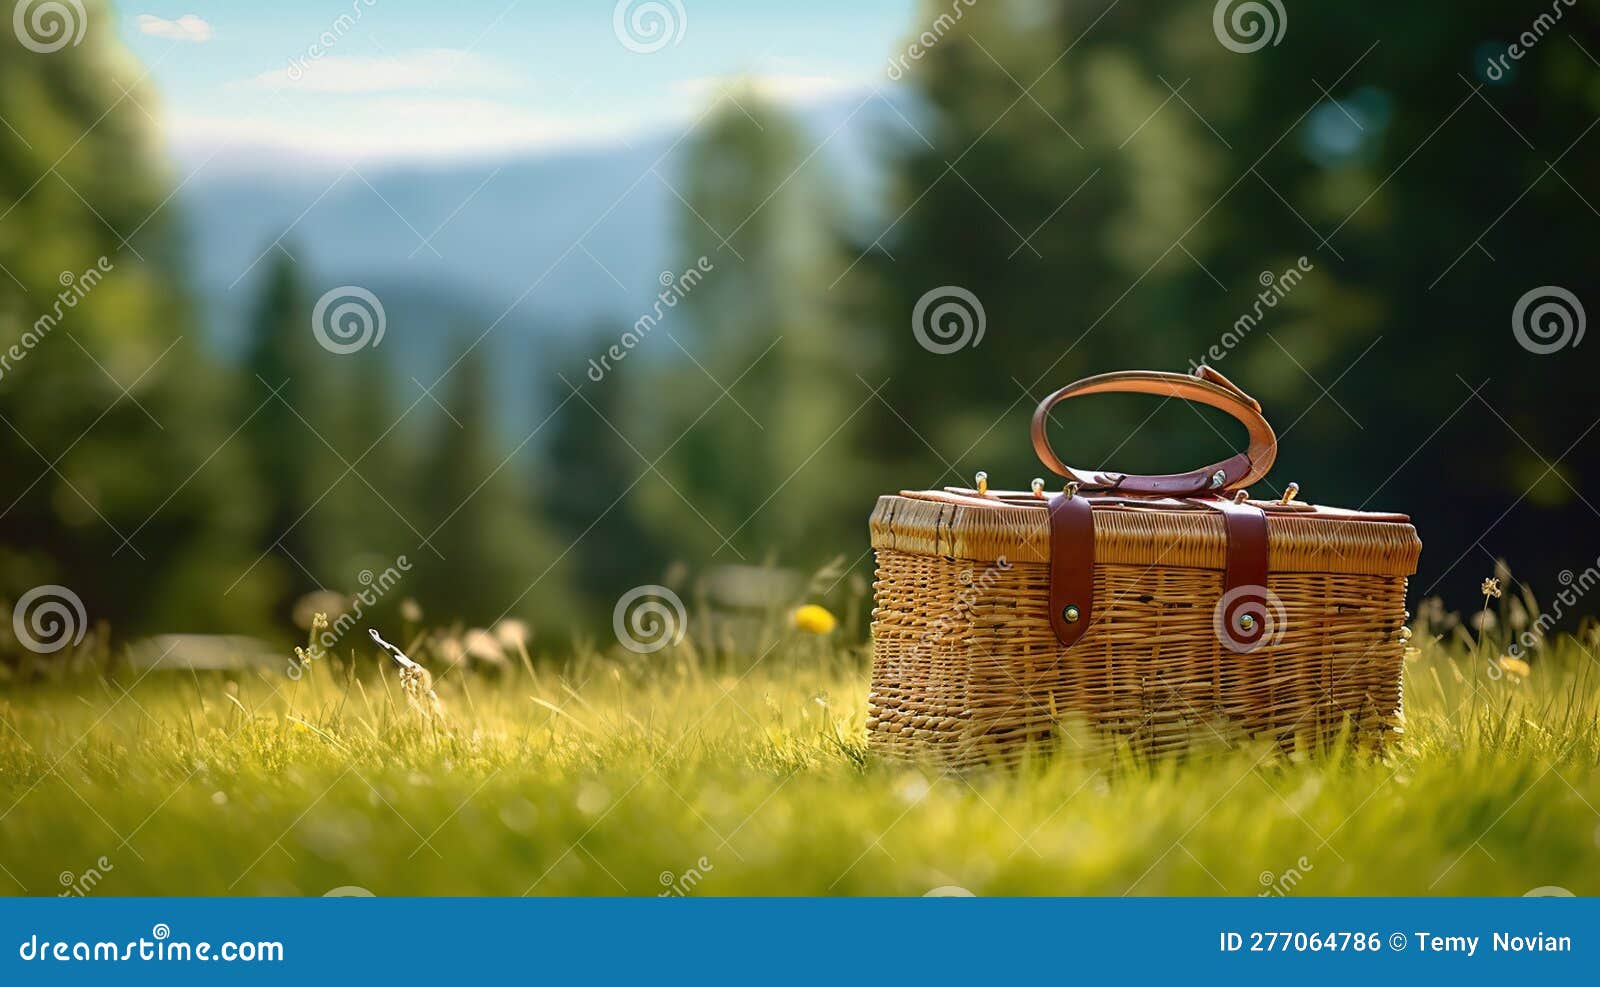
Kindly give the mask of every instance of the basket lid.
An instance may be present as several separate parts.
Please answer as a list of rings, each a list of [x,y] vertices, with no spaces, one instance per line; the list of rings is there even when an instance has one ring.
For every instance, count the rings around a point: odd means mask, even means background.
[[[872,545],[879,548],[979,561],[1050,562],[1049,500],[1034,493],[953,487],[935,490],[909,490],[880,497],[871,519]],[[1300,502],[1245,500],[1265,514],[1268,540],[1268,565],[1272,572],[1326,572],[1406,576],[1414,574],[1422,545],[1407,515],[1342,509]],[[1227,529],[1221,513],[1193,499],[1080,493],[1091,505],[1095,539],[1094,556],[1096,563],[1224,569],[1227,559]]]

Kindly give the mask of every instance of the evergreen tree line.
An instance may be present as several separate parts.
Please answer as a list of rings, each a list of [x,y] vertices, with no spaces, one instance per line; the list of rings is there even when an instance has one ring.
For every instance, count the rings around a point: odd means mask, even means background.
[[[483,326],[440,326],[448,370],[426,394],[404,380],[385,345],[334,355],[310,331],[310,313],[323,291],[281,251],[262,263],[244,356],[231,362],[211,354],[186,294],[181,242],[162,203],[172,185],[141,148],[144,115],[124,101],[90,127],[124,86],[105,36],[45,58],[0,39],[0,112],[17,130],[0,133],[0,314],[12,339],[33,330],[74,273],[106,257],[115,268],[0,375],[5,513],[0,516],[0,591],[11,598],[42,582],[69,584],[93,613],[129,630],[283,628],[296,598],[318,588],[353,594],[404,554],[411,568],[383,606],[414,597],[431,621],[476,624],[515,614],[546,628],[604,628],[627,588],[738,565],[812,569],[836,557],[867,574],[865,518],[879,492],[966,482],[977,469],[1016,489],[1041,472],[1025,436],[1028,413],[1044,393],[1091,372],[1213,363],[1260,399],[1283,439],[1278,468],[1256,494],[1278,494],[1292,478],[1314,502],[1410,511],[1425,534],[1422,588],[1470,585],[1494,554],[1531,576],[1592,565],[1596,539],[1591,348],[1533,352],[1510,329],[1518,299],[1540,285],[1592,291],[1587,246],[1594,233],[1596,14],[1580,6],[1510,72],[1487,78],[1488,57],[1526,29],[1523,13],[1480,0],[1454,5],[1450,18],[1368,2],[1293,8],[1282,43],[1242,54],[1218,42],[1209,6],[1089,2],[973,5],[919,51],[893,96],[903,118],[875,144],[891,189],[870,229],[848,214],[816,148],[821,137],[750,92],[719,108],[693,134],[681,173],[675,273],[659,315],[558,333],[526,379],[546,406],[524,430],[497,423]],[[1059,414],[1055,439],[1066,460],[1146,472],[1185,469],[1232,449],[1240,428],[1178,406],[1108,399]],[[917,24],[931,23],[949,4],[928,3]]]

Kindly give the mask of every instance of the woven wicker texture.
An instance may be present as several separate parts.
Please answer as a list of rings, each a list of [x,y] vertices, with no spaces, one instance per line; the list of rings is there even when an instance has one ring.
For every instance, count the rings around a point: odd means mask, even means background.
[[[881,498],[870,523],[878,558],[873,621],[874,661],[868,725],[870,745],[881,755],[934,759],[951,765],[1014,760],[1034,743],[1056,741],[1095,747],[1123,743],[1144,754],[1178,751],[1199,740],[1265,737],[1286,746],[1325,740],[1346,727],[1357,741],[1376,744],[1399,725],[1406,577],[1414,571],[1421,547],[1413,526],[1392,516],[1328,515],[1288,507],[1269,516],[1269,589],[1279,602],[1261,647],[1242,655],[1225,647],[1213,624],[1226,550],[1223,522],[1212,510],[1156,510],[1113,505],[1095,507],[1095,617],[1083,637],[1070,649],[1062,648],[1049,624],[1048,522],[1042,507],[931,493]]]

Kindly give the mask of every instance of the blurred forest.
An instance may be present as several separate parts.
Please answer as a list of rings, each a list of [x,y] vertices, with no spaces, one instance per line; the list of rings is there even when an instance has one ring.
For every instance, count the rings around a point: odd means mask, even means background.
[[[166,171],[134,64],[99,17],[81,45],[42,55],[0,35],[0,347],[12,347],[0,375],[0,599],[59,582],[119,635],[176,630],[290,634],[294,601],[318,588],[350,595],[404,556],[410,569],[382,609],[415,598],[430,621],[478,624],[522,616],[550,643],[607,627],[616,597],[643,582],[684,587],[721,567],[774,565],[807,573],[837,558],[857,582],[871,577],[865,520],[879,492],[966,482],[978,468],[1011,489],[1042,473],[1026,440],[1027,416],[1045,393],[1083,375],[1127,368],[1180,370],[1207,359],[1262,401],[1283,446],[1261,496],[1296,480],[1310,501],[1411,512],[1427,545],[1415,590],[1466,590],[1501,556],[1538,589],[1600,555],[1594,344],[1533,354],[1510,331],[1517,300],[1536,286],[1563,285],[1593,308],[1600,195],[1600,12],[1580,3],[1509,73],[1484,69],[1546,4],[1294,4],[1285,41],[1243,55],[1217,42],[1210,3],[979,1],[945,24],[905,70],[914,134],[885,135],[878,150],[894,181],[887,230],[850,223],[805,131],[752,92],[717,110],[692,133],[673,271],[710,268],[649,339],[595,380],[589,365],[637,326],[605,323],[557,333],[526,377],[549,417],[508,438],[494,426],[483,324],[437,326],[459,357],[430,396],[414,396],[380,346],[332,356],[309,331],[316,296],[287,252],[273,252],[247,283],[256,298],[243,357],[221,356],[195,312]],[[1188,469],[1240,444],[1243,429],[1207,412],[1108,397],[1058,414],[1056,444],[1068,461],[1143,471]],[[984,309],[981,343],[933,353],[911,329],[919,299],[944,285],[966,289]],[[1256,305],[1264,275],[1299,265],[1306,276],[1228,346],[1221,342]],[[906,27],[908,42],[953,8],[937,0]],[[447,415],[406,419],[412,401],[437,402]]]

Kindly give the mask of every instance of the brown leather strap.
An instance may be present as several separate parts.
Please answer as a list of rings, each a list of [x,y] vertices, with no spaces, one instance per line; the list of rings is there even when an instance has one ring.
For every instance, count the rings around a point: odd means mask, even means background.
[[[1257,506],[1215,497],[1202,497],[1193,501],[1222,513],[1227,541],[1222,595],[1217,605],[1213,623],[1218,637],[1224,646],[1237,653],[1250,653],[1265,644],[1279,621],[1267,585],[1269,565],[1269,542],[1266,512]]]
[[[1268,573],[1268,531],[1265,511],[1253,505],[1235,503],[1223,498],[1202,498],[1199,502],[1222,513],[1227,537],[1227,543],[1224,579],[1224,593],[1243,586],[1256,586],[1265,587]]]
[[[1243,487],[1265,476],[1276,457],[1276,438],[1261,412],[1259,404],[1221,374],[1204,365],[1193,375],[1144,371],[1113,372],[1082,379],[1051,394],[1038,405],[1032,420],[1032,443],[1042,463],[1053,472],[1090,488],[1154,494],[1181,495],[1229,490]],[[1083,471],[1067,466],[1055,453],[1046,434],[1049,414],[1056,404],[1069,398],[1115,392],[1152,394],[1195,401],[1226,411],[1246,426],[1250,438],[1247,451],[1205,467],[1180,474],[1146,475]]]
[[[1082,636],[1090,624],[1093,613],[1094,528],[1090,501],[1085,497],[1057,493],[1049,501],[1050,557],[1049,617],[1052,628],[1063,647],[1070,647]]]

